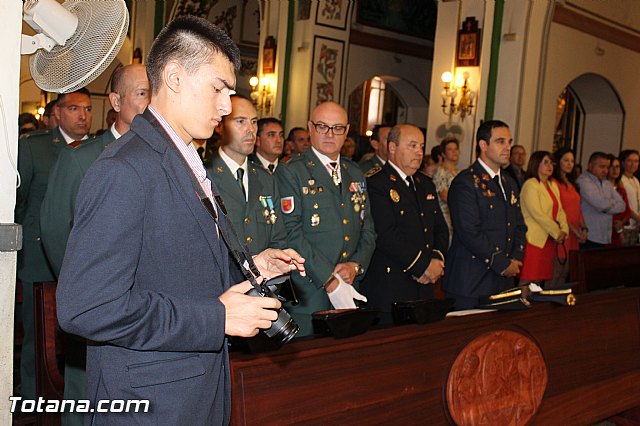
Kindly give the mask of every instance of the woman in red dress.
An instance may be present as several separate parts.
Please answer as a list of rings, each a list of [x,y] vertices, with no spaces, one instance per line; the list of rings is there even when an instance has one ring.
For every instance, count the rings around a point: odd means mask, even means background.
[[[566,254],[573,250],[579,250],[579,244],[586,242],[588,231],[584,221],[580,206],[580,195],[575,182],[577,175],[575,167],[575,160],[574,153],[568,148],[562,148],[553,153],[554,163],[553,180],[558,186],[560,193],[560,201],[566,216],[567,221],[570,231],[568,237],[565,241]]]
[[[554,167],[550,152],[544,151],[537,151],[532,154],[528,163],[527,178],[521,190],[521,206],[527,229],[526,237],[527,241],[520,278],[520,284],[536,282],[544,285],[544,281],[551,281],[553,277],[553,267],[557,244],[562,244],[568,235],[569,229],[564,211],[561,204],[558,186],[551,179]]]

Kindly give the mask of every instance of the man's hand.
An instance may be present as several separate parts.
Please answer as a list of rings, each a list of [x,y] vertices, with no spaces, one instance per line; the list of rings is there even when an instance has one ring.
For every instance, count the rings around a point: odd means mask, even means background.
[[[338,275],[348,284],[353,284],[356,276],[356,263],[352,262],[347,262],[343,263],[340,263],[335,266],[333,273]]]
[[[256,255],[253,259],[261,275],[268,279],[278,275],[285,274],[295,270],[299,271],[302,276],[306,275],[304,264],[305,259],[299,255],[296,251],[290,248],[284,249],[285,250],[269,248]]]
[[[249,291],[252,287],[250,281],[246,281],[231,287],[225,292],[219,296],[219,300],[225,305],[225,334],[230,336],[251,337],[257,334],[260,329],[268,329],[277,318],[279,314],[274,310],[281,307],[281,303],[276,298],[247,296],[245,293]]]
[[[514,259],[511,259],[509,266],[502,272],[502,275],[506,277],[513,277],[519,274],[522,266],[522,262],[518,260]]]
[[[584,243],[587,241],[588,231],[586,228],[581,228],[581,232],[579,236],[578,237],[578,242],[580,243]]]
[[[431,259],[430,263],[424,273],[416,280],[421,284],[434,283],[444,275],[444,271],[445,263],[440,259]]]

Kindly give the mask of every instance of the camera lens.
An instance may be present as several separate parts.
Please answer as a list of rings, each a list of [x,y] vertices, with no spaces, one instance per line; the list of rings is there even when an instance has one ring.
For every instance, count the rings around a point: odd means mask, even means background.
[[[267,336],[272,339],[273,342],[280,346],[284,345],[292,339],[296,335],[299,330],[299,327],[291,317],[284,309],[279,309],[277,320],[273,322],[271,327],[264,331]]]

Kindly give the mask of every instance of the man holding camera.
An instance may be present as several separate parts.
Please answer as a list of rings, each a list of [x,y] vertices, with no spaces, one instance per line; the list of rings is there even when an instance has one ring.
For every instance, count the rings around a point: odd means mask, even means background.
[[[112,413],[92,412],[87,424],[129,425],[184,424],[228,424],[230,409],[230,381],[226,335],[248,337],[270,327],[278,316],[279,300],[245,295],[252,287],[248,281],[233,286],[228,248],[222,238],[229,229],[221,210],[214,207],[217,188],[210,182],[192,140],[209,138],[222,117],[231,111],[230,93],[235,87],[235,74],[240,64],[238,48],[222,30],[206,20],[190,16],[177,18],[161,31],[151,47],[146,66],[152,93],[150,106],[133,120],[130,131],[111,145],[86,173],[78,194],[74,222],[57,288],[58,319],[63,330],[87,338],[87,394],[94,407],[99,400],[149,400],[149,412]],[[269,249],[253,258],[261,274],[267,278],[294,270],[304,273],[303,260],[295,251]]]
[[[364,176],[356,163],[339,155],[349,129],[346,111],[337,103],[325,102],[315,108],[308,123],[312,148],[285,164],[281,164],[276,172],[281,196],[281,204],[289,245],[303,255],[307,261],[308,277],[292,275],[300,304],[286,308],[300,326],[300,336],[312,334],[312,313],[322,310],[355,307],[354,299],[366,300],[353,288],[361,279],[368,265],[375,246],[375,235]]]

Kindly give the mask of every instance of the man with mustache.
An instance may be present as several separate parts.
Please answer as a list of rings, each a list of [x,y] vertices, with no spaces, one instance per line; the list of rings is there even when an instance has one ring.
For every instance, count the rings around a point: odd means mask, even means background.
[[[518,187],[512,177],[501,174],[501,167],[509,164],[511,145],[513,141],[508,125],[501,121],[493,120],[482,123],[476,132],[476,154],[478,158],[471,166],[458,174],[450,186],[448,200],[453,228],[453,242],[446,256],[447,272],[444,277],[442,287],[448,296],[454,298],[456,309],[469,309],[477,306],[479,297],[498,293],[514,286],[514,277],[519,274],[524,254],[526,226],[521,212]]]
[[[249,157],[254,149],[258,121],[256,109],[250,100],[239,95],[232,95],[231,99],[232,109],[231,113],[223,118],[216,130],[220,136],[221,145],[208,173],[218,187],[229,217],[239,236],[248,247],[251,254],[256,254],[267,248],[286,248],[286,233],[279,209],[280,199],[274,177],[261,164],[249,161]]]

